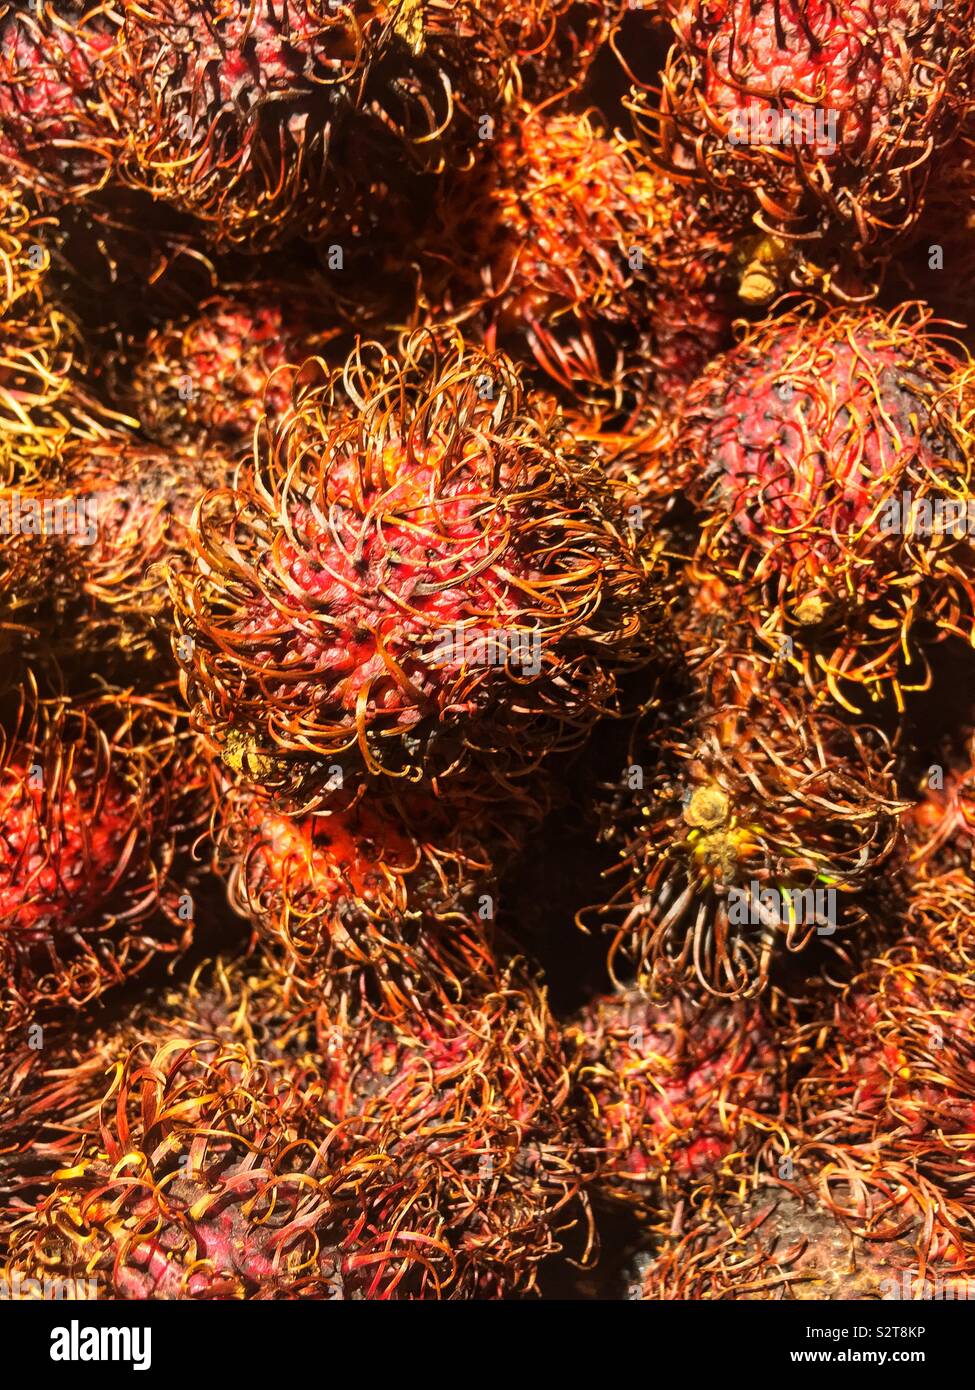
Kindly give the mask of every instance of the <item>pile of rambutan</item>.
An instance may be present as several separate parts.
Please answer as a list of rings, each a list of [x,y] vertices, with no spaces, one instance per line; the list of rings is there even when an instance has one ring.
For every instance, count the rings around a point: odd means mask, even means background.
[[[658,4],[561,0],[114,0],[38,0],[0,8],[0,1292],[52,1282],[116,1300],[459,1300],[602,1295],[656,1301],[970,1297],[975,1276],[975,379],[971,233],[975,225],[975,7],[894,0],[671,0]]]

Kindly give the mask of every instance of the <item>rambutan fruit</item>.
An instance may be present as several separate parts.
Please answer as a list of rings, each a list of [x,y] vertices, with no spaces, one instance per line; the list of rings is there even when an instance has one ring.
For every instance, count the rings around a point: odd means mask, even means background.
[[[264,412],[271,422],[283,414],[290,402],[290,381],[278,368],[313,357],[341,330],[322,331],[305,297],[283,287],[254,283],[210,297],[195,311],[152,331],[132,350],[130,372],[117,382],[121,402],[140,422],[144,432],[158,444],[201,450],[218,449],[233,454],[250,442],[254,428]]]
[[[831,1301],[969,1297],[974,1265],[962,1242],[946,1226],[926,1218],[906,1192],[837,1183],[825,1194],[805,1185],[768,1181],[743,1197],[735,1195],[682,1223],[677,1233],[667,1238],[644,1270],[637,1297],[650,1301],[697,1300],[776,1300]]]
[[[118,57],[120,85],[129,105],[124,114],[131,130],[121,176],[206,222],[216,238],[230,242],[273,241],[322,204],[322,186],[336,118],[356,105],[358,89],[381,41],[382,15],[371,3],[336,9],[318,0],[278,0],[258,8],[238,0],[222,0],[217,9],[194,0],[169,0],[150,11],[126,0]]]
[[[299,381],[292,406],[276,423],[262,422],[255,435],[256,457],[237,470],[234,489],[214,490],[202,500],[194,530],[195,570],[172,577],[178,635],[184,639],[183,682],[198,727],[251,779],[297,793],[351,750],[368,771],[411,777],[447,775],[485,753],[496,774],[535,765],[545,753],[579,740],[601,716],[621,709],[620,675],[658,660],[669,638],[648,550],[626,523],[618,493],[547,411],[534,412],[508,359],[419,333],[410,340],[402,366],[383,353],[358,353],[321,383]]]
[[[167,1038],[108,1053],[122,1074],[105,1103],[107,1125],[121,1116],[124,1140],[107,1127],[100,1142],[93,1135],[84,1141],[71,1168],[58,1168],[40,1190],[36,1208],[9,1221],[10,1266],[23,1278],[58,1273],[66,1279],[95,1279],[101,1296],[132,1299],[344,1297],[339,1241],[354,1222],[354,1170],[317,1175],[311,1158],[301,1164],[292,1152],[296,1144],[324,1142],[324,1127],[310,1124],[310,1097],[301,1070],[291,1075],[254,1058],[245,1043],[185,1039],[171,1026]],[[139,1162],[139,1175],[112,1176],[123,1149]],[[165,1149],[186,1160],[180,1169],[161,1157]],[[156,1076],[156,1084],[147,1083],[146,1067]]]
[[[3,736],[0,764],[0,980],[0,1032],[13,1031],[40,1009],[78,1007],[138,971],[157,953],[177,951],[190,940],[192,921],[181,917],[178,892],[166,888],[178,834],[201,810],[194,774],[184,760],[175,711],[160,699],[109,688],[84,700],[40,699],[31,684],[22,690],[17,713]]]
[[[741,661],[712,668],[704,698],[678,707],[634,749],[613,798],[605,834],[619,848],[622,883],[597,915],[612,923],[611,968],[616,975],[624,962],[656,988],[694,979],[712,994],[748,997],[764,989],[776,954],[803,950],[814,938],[829,937],[863,917],[860,896],[890,857],[898,841],[898,815],[905,804],[897,800],[891,748],[878,728],[848,725],[824,711],[813,717],[792,691],[764,686],[753,663]]]
[[[975,8],[969,0],[939,8],[918,5],[914,0],[780,0],[757,6],[734,0],[688,0],[674,9],[674,42],[662,78],[658,111],[651,93],[637,92],[631,106],[655,156],[667,168],[704,184],[718,208],[743,230],[757,227],[778,252],[764,257],[748,293],[764,278],[769,282],[760,298],[770,298],[789,282],[806,289],[817,278],[826,289],[833,280],[842,293],[870,293],[872,264],[889,256],[918,218],[931,174],[956,136],[975,93]]]
[[[596,1154],[600,1189],[628,1201],[645,1199],[728,1163],[733,1155],[749,1152],[752,1162],[775,1124],[781,1105],[777,1076],[781,1060],[772,1030],[758,1006],[710,1002],[700,1006],[683,997],[655,1005],[639,990],[631,989],[593,1000],[580,1015],[574,1031],[580,1045],[582,1065],[578,1076],[587,1096],[586,1127]]]
[[[526,805],[504,803],[505,826],[498,811],[479,824],[473,803],[463,825],[425,790],[390,791],[380,787],[331,810],[296,816],[280,810],[259,794],[223,781],[218,792],[214,831],[216,869],[227,878],[230,905],[255,924],[263,938],[284,948],[281,963],[297,995],[349,1000],[388,1013],[435,1008],[438,1001],[460,998],[464,987],[491,972],[499,867],[512,855],[518,831],[527,829]]]
[[[531,356],[542,373],[571,395],[630,409],[648,399],[665,400],[692,381],[712,356],[730,341],[731,301],[726,284],[729,245],[710,230],[702,207],[664,176],[639,168],[626,141],[600,133],[593,114],[554,115],[544,109],[527,110],[506,125],[481,162],[442,184],[425,266],[424,293],[438,311],[446,308],[467,319],[480,303],[482,330],[487,342]]]
[[[72,6],[43,0],[39,4],[0,7],[0,178],[13,179],[59,202],[69,196],[80,197],[102,186],[111,175],[123,136],[105,80],[107,61],[116,43],[116,22],[110,6],[97,5],[83,13],[70,13]]]
[[[149,9],[133,0],[124,0],[119,44],[112,58],[122,114],[131,131],[119,170],[123,178],[202,220],[216,242],[261,249],[297,233],[319,240],[350,210],[382,197],[386,181],[402,176],[402,164],[438,170],[446,150],[467,148],[478,137],[478,120],[498,111],[514,68],[505,38],[508,9],[455,0],[434,8],[359,0],[337,7],[324,0],[269,0],[257,7],[248,0],[221,0],[216,8],[199,0],[168,0]]]
[[[904,935],[894,944],[875,955],[843,990],[829,1015],[807,1025],[801,1037],[808,1059],[794,1095],[802,1138],[796,1160],[804,1166],[828,1164],[854,1182],[857,1175],[881,1175],[889,1186],[906,1188],[922,1211],[932,1211],[971,1241],[975,1230],[975,1207],[970,1196],[975,1099],[972,1059],[975,1054],[975,989],[971,973],[973,946],[971,881],[958,870],[916,883],[908,900]]]
[[[10,1223],[17,1221],[49,1184],[52,1172],[69,1164],[83,1136],[97,1128],[101,1106],[113,1073],[127,1055],[147,1037],[163,1042],[167,1035],[178,1036],[189,1046],[214,1041],[222,1045],[245,1041],[271,1065],[301,1056],[310,1025],[291,1005],[278,972],[260,973],[261,961],[244,964],[218,959],[196,967],[184,983],[104,996],[94,1017],[55,1014],[44,1020],[43,1048],[36,1047],[36,1037],[23,1041],[8,1036],[0,1053],[0,1252],[5,1248]],[[209,936],[215,923],[208,920],[200,924]]]
[[[428,1165],[436,1152],[425,1202],[443,1221],[441,1238],[451,1251],[456,1271],[449,1296],[498,1296],[517,1290],[532,1291],[540,1259],[558,1249],[560,1231],[585,1237],[587,1161],[582,1153],[572,1087],[574,1057],[566,1052],[543,990],[520,969],[508,968],[488,993],[464,1001],[449,1016],[414,1018],[399,1030],[377,1023],[365,1027],[356,1040],[354,1064],[334,1048],[328,1053],[331,1112],[339,1126],[375,1152],[387,1132],[397,1135],[389,1150],[394,1156]],[[438,1270],[422,1280],[420,1297],[437,1292]],[[469,1186],[474,1174],[481,1185],[479,1201]]]
[[[222,456],[168,452],[120,440],[99,448],[74,449],[65,454],[60,477],[68,495],[91,499],[95,532],[75,547],[78,572],[85,592],[100,604],[115,611],[150,618],[163,612],[166,586],[160,567],[165,563],[174,568],[187,551],[189,529],[194,507],[207,488],[226,477],[228,470]]]
[[[156,1015],[127,1026],[100,1051],[114,1074],[97,1117],[80,1118],[81,1138],[70,1166],[62,1166],[5,1214],[7,1264],[25,1277],[43,1273],[94,1277],[110,1298],[458,1298],[525,1293],[534,1289],[539,1261],[559,1248],[562,1231],[585,1229],[586,1204],[576,1136],[564,1107],[571,1083],[557,1028],[536,985],[507,977],[448,1021],[410,1033],[376,1023],[357,1028],[341,1020],[288,1018],[288,1004],[237,969],[225,972],[215,1000],[205,980],[169,997]]]
[[[63,664],[110,670],[114,679],[128,680],[133,659],[139,661],[137,680],[144,686],[147,659],[158,669],[173,666],[164,563],[171,571],[186,563],[188,531],[195,505],[208,486],[224,481],[230,470],[223,457],[141,446],[118,434],[102,444],[67,443],[49,480],[26,488],[0,489],[0,514],[9,533],[2,553],[6,582],[0,608],[11,634],[6,644],[32,665],[52,658]]]
[[[878,699],[892,693],[902,708],[904,690],[925,686],[924,644],[949,633],[971,641],[975,623],[972,554],[967,525],[971,504],[970,373],[921,306],[905,305],[886,317],[872,311],[818,313],[806,305],[750,329],[737,347],[711,364],[685,396],[677,438],[677,474],[705,517],[697,558],[742,590],[762,640],[800,673],[814,697],[835,699],[857,714],[856,694]]]

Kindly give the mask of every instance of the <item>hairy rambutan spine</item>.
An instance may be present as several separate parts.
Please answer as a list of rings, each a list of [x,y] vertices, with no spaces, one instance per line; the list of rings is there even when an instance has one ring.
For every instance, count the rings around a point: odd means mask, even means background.
[[[120,442],[116,445],[68,453],[60,476],[72,495],[91,499],[96,531],[89,544],[80,548],[76,564],[85,592],[106,608],[129,615],[158,616],[164,611],[166,587],[161,566],[178,567],[188,548],[189,529],[195,507],[207,488],[227,476],[228,468],[222,456],[163,451]]]

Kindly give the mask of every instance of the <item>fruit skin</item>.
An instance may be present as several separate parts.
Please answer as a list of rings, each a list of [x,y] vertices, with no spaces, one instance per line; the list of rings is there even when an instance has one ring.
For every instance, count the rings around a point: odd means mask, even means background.
[[[975,1219],[967,1179],[973,1112],[970,1059],[975,1032],[971,967],[975,948],[972,879],[964,870],[952,869],[911,884],[896,935],[890,917],[871,923],[845,981],[820,981],[800,1004],[794,999],[776,1018],[775,1045],[787,1069],[789,1101],[777,1138],[777,1157],[765,1152],[747,1183],[737,1171],[721,1174],[695,1194],[692,1207],[669,1200],[656,1225],[664,1238],[647,1266],[641,1296],[652,1300],[733,1298],[866,1299],[970,1298],[975,1277],[972,1242]],[[782,1182],[760,1176],[775,1167]]]
[[[922,1214],[934,1217],[970,1246],[975,1223],[975,1213],[967,1182],[975,1102],[971,1078],[971,1058],[975,1037],[975,992],[972,982],[974,896],[970,875],[958,868],[920,878],[909,887],[900,932],[886,948],[877,951],[843,990],[831,1007],[783,1042],[793,1052],[803,1047],[809,1059],[795,1092],[797,1163],[847,1175],[850,1181],[872,1182],[907,1191]]]
[[[113,173],[123,136],[105,75],[117,40],[116,16],[110,6],[96,5],[83,15],[66,13],[72,6],[44,2],[37,6],[0,5],[0,178],[13,180],[54,201],[82,197],[102,187]]]
[[[117,389],[126,409],[138,419],[144,432],[158,444],[203,452],[214,450],[233,455],[250,443],[254,428],[265,411],[272,421],[284,413],[290,401],[291,381],[285,369],[292,362],[303,362],[324,349],[330,337],[341,330],[322,331],[305,293],[303,298],[290,288],[270,282],[229,288],[203,302],[195,312],[153,330],[132,350],[130,374],[118,373]]]
[[[929,1260],[940,1278],[964,1277],[963,1248],[974,1249],[970,1189],[973,903],[969,749],[915,807],[901,811],[884,737],[809,707],[833,686],[858,705],[826,641],[850,627],[842,603],[802,631],[792,666],[779,639],[797,619],[767,576],[781,560],[799,575],[805,548],[735,520],[748,565],[697,542],[679,453],[653,479],[628,471],[658,421],[724,339],[731,230],[714,226],[698,187],[634,165],[629,147],[578,115],[521,112],[462,169],[481,99],[451,80],[459,112],[441,138],[421,144],[433,27],[443,22],[459,62],[481,42],[457,29],[466,13],[498,31],[536,99],[582,77],[559,69],[565,28],[602,23],[610,8],[396,3],[361,106],[344,106],[318,180],[267,197],[246,161],[278,130],[286,143],[305,134],[277,117],[294,96],[261,107],[229,197],[157,162],[143,168],[145,126],[136,126],[118,171],[139,188],[96,188],[118,146],[81,141],[102,96],[54,91],[69,144],[37,145],[39,188],[0,188],[0,494],[98,496],[100,526],[90,547],[0,535],[0,718],[14,751],[0,762],[0,1137],[0,1273],[94,1272],[116,1297],[520,1297],[563,1243],[575,1255],[587,1239],[587,1195],[628,1203],[664,1242],[654,1287],[717,1294],[869,1293]],[[522,966],[499,970],[506,941],[473,915],[522,838],[522,801],[566,750],[586,745],[571,778],[576,792],[621,761],[630,721],[592,725],[659,694],[671,602],[686,672],[633,736],[648,787],[616,789],[625,888],[610,905],[616,974],[635,961],[642,987],[599,999],[566,1030]],[[447,184],[483,191],[487,228],[451,220],[439,250],[461,260],[443,303],[485,347],[475,355],[429,337],[400,370],[369,344],[339,372],[329,309],[294,307],[278,282],[251,281],[236,248],[386,225],[389,279],[401,270],[398,196]],[[363,668],[330,670],[344,732],[323,738],[316,692],[333,596],[317,587],[360,558],[349,534],[373,546],[362,609],[400,618],[407,659],[418,613],[430,629],[459,603],[471,629],[525,619],[544,629],[543,671],[425,665],[418,687],[391,678],[359,724]],[[823,944],[782,923],[756,943],[720,914],[729,883],[829,884],[822,865],[839,866],[848,952],[885,933],[852,987],[796,1024],[771,1013],[777,984],[815,979]],[[881,579],[914,605],[888,649],[970,634],[968,549],[951,537],[926,554],[931,588],[914,595],[912,568],[848,566],[873,615]],[[210,955],[213,941],[176,903],[196,895],[195,864],[209,855],[198,783],[215,749],[215,864],[246,924],[230,923],[242,961],[175,991],[153,984],[191,942]],[[949,476],[968,492],[971,367],[963,361],[926,421],[914,398],[936,350],[904,342],[894,423],[929,447],[944,402]],[[161,563],[183,608],[175,636],[189,691],[203,689],[217,662],[222,688],[197,702],[213,750],[191,742],[156,679],[160,640],[171,635]],[[89,322],[66,228],[110,262],[153,179],[175,205],[153,202],[139,246]],[[436,420],[474,380],[455,476],[490,476],[490,506],[462,491],[432,504],[422,485],[448,455]],[[74,697],[9,710],[12,642],[29,625],[38,682],[69,666]],[[276,655],[305,662],[272,736],[262,718],[261,669],[275,621],[291,626]],[[179,318],[154,277],[179,245],[221,294]],[[410,312],[379,314],[350,254],[341,313],[389,343]],[[768,1194],[733,1205],[785,1148],[799,1160],[797,1188],[753,1231]],[[528,846],[528,886],[555,955],[573,885],[549,899],[544,864]],[[118,345],[152,317],[131,400],[108,394]],[[506,452],[539,455],[544,482],[498,527],[513,474]],[[541,391],[519,398],[507,366],[483,384],[498,343],[522,357]],[[541,846],[555,875],[577,868],[566,816]],[[375,102],[418,47],[397,101],[404,129],[385,131]],[[369,511],[406,459],[421,500]],[[261,640],[253,666],[237,616],[242,589]],[[336,439],[344,450],[331,494],[315,470]],[[488,566],[469,562],[467,527],[484,519]],[[431,172],[417,187],[393,168],[399,148]],[[137,440],[96,405],[97,389],[143,431]],[[624,254],[641,237],[651,248],[641,282]],[[948,595],[925,633],[921,613],[940,579]],[[868,689],[901,693],[892,656]],[[186,356],[196,394],[185,403],[171,387]],[[533,939],[504,883],[502,918]],[[859,519],[870,476],[839,505]],[[363,635],[353,604],[341,640],[355,649]],[[240,15],[237,0],[176,10]],[[924,454],[916,472],[933,489],[945,483]],[[919,765],[905,720],[894,749]],[[283,10],[284,0],[258,0],[253,23]],[[700,988],[762,1000],[699,1000]],[[301,268],[327,248],[295,246]],[[730,406],[754,423],[746,390]],[[259,457],[227,472],[254,439]],[[205,533],[191,518],[207,489]],[[100,677],[79,699],[78,670]],[[282,472],[308,446],[296,480]],[[736,490],[754,470],[731,466]]]
[[[269,1063],[280,1063],[306,1046],[307,1020],[293,1005],[279,973],[268,969],[262,956],[256,960],[218,958],[196,966],[180,963],[181,981],[104,997],[94,1016],[58,1013],[45,1022],[43,1049],[11,1035],[0,1053],[0,1249],[4,1248],[10,1225],[42,1191],[54,1170],[68,1166],[82,1136],[97,1129],[100,1108],[118,1064],[145,1038],[179,1036],[190,1046],[214,1039],[225,1045],[244,1038]],[[216,925],[209,903],[204,928],[209,941]]]
[[[748,221],[785,246],[785,257],[798,261],[798,277],[822,274],[855,293],[857,271],[870,275],[875,261],[888,258],[917,221],[933,171],[956,136],[973,96],[975,7],[968,0],[938,9],[907,0],[777,0],[774,5],[750,6],[739,0],[686,0],[672,18],[675,38],[663,75],[659,113],[647,93],[635,101],[637,120],[665,166],[702,182],[716,206],[743,229]],[[778,113],[788,124],[780,140],[769,131],[738,128],[745,113]]]
[[[79,1138],[70,1164],[30,1178],[26,1197],[0,1213],[9,1268],[26,1276],[85,1273],[99,1279],[100,1296],[144,1298],[467,1298],[532,1292],[539,1260],[559,1248],[560,1230],[584,1226],[587,1214],[577,1142],[563,1109],[570,1087],[568,1065],[541,990],[522,975],[502,974],[490,990],[435,1026],[419,1018],[415,1033],[376,1023],[360,1026],[326,1012],[296,1014],[269,976],[221,966],[215,989],[204,975],[98,1043],[108,1083],[97,1112],[77,1094],[60,1098]],[[53,1103],[42,1086],[31,1107],[36,1114]]]
[[[639,167],[629,142],[601,133],[596,112],[568,116],[530,107],[506,125],[474,168],[442,181],[422,261],[425,297],[439,314],[452,310],[469,322],[474,304],[483,304],[476,322],[486,342],[534,359],[537,369],[572,398],[617,409],[671,400],[730,339],[731,299],[727,285],[730,244],[710,228],[703,207],[665,176]]]
[[[3,561],[7,591],[3,605],[9,625],[6,644],[24,666],[49,668],[54,663],[76,674],[78,680],[106,676],[124,684],[134,680],[142,691],[155,679],[170,679],[174,673],[164,562],[173,570],[183,565],[194,506],[207,488],[230,476],[224,457],[146,447],[118,433],[101,443],[66,442],[46,481],[0,491],[0,515],[20,525],[4,538]]]
[[[0,960],[0,1034],[17,1032],[36,1014],[79,1007],[142,970],[155,955],[185,949],[192,937],[192,919],[170,879],[178,840],[200,815],[199,787],[171,701],[111,688],[84,699],[40,699],[33,683],[26,685],[0,745]]]
[[[354,1009],[372,1008],[388,1018],[405,1012],[429,1013],[456,999],[493,971],[498,875],[542,809],[506,801],[504,820],[495,812],[478,813],[473,795],[463,825],[424,789],[370,787],[364,796],[335,794],[331,810],[296,816],[218,772],[213,835],[215,869],[227,879],[228,902],[270,943],[283,948],[279,962],[296,997],[351,1001]]]
[[[712,994],[746,998],[764,991],[775,959],[863,920],[862,893],[877,879],[899,843],[898,815],[907,805],[897,799],[893,757],[886,736],[871,726],[849,726],[824,710],[813,717],[792,689],[767,687],[760,667],[741,657],[727,657],[708,671],[703,691],[665,712],[658,725],[639,730],[620,781],[606,805],[604,838],[619,849],[620,864],[609,872],[608,902],[583,918],[603,919],[613,934],[609,963],[615,977],[633,966],[652,988],[686,988],[692,980]]]
[[[505,9],[458,0],[431,9],[358,0],[337,8],[322,0],[272,0],[255,8],[246,0],[222,0],[217,9],[198,0],[167,0],[149,10],[132,0],[123,0],[120,42],[113,63],[120,113],[131,132],[119,167],[120,177],[198,218],[216,244],[263,251],[298,234],[319,241],[337,227],[373,216],[390,185],[402,185],[404,168],[439,170],[447,157],[463,160],[483,117],[497,111],[514,68]]]
[[[855,1194],[838,1182],[833,1196],[813,1190],[808,1184],[785,1184],[767,1180],[741,1199],[732,1193],[704,1215],[696,1215],[662,1246],[645,1267],[637,1296],[646,1301],[699,1300],[771,1300],[834,1301],[971,1296],[973,1261],[950,1231],[937,1222],[927,1230],[916,1206],[905,1192],[861,1189]]]
[[[749,329],[738,346],[712,363],[687,394],[678,427],[676,477],[705,516],[697,559],[740,587],[765,644],[783,653],[817,699],[833,698],[856,714],[863,696],[876,700],[891,694],[902,708],[904,691],[926,684],[925,644],[951,633],[969,640],[975,627],[975,591],[965,522],[951,524],[949,507],[965,509],[971,492],[970,435],[970,368],[921,305],[903,305],[885,317],[875,311],[827,310],[810,302]]]
[[[178,633],[189,640],[182,684],[198,725],[221,751],[272,789],[320,779],[351,750],[365,771],[412,777],[454,774],[479,757],[493,778],[535,766],[546,752],[581,739],[598,718],[620,708],[620,673],[651,663],[669,641],[648,547],[626,526],[618,490],[542,409],[535,415],[507,358],[467,349],[458,337],[443,343],[422,333],[411,338],[403,365],[380,353],[355,355],[321,384],[298,384],[293,405],[277,423],[258,427],[255,460],[238,469],[235,487],[203,498],[194,531],[195,573],[174,576],[172,587]]]
[[[755,1005],[697,1004],[683,997],[661,1004],[652,1002],[638,989],[632,988],[595,999],[580,1015],[576,1027],[582,1058],[579,1080],[587,1095],[587,1130],[597,1153],[600,1191],[628,1201],[651,1200],[658,1192],[696,1180],[747,1151],[753,1158],[774,1126],[782,1105],[776,1076],[780,1062],[769,1021]]]

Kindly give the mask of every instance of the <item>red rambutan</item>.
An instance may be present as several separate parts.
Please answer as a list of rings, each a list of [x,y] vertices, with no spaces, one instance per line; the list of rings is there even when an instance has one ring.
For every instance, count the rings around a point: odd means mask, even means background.
[[[969,0],[938,8],[903,0],[778,0],[752,6],[737,0],[688,0],[676,8],[672,24],[676,38],[663,73],[659,112],[649,93],[638,93],[632,103],[637,118],[666,167],[706,182],[711,198],[744,228],[749,220],[779,245],[783,254],[765,259],[761,277],[769,282],[763,298],[774,294],[778,258],[788,264],[800,288],[823,273],[841,283],[851,265],[869,270],[873,260],[887,256],[920,214],[928,181],[943,150],[950,145],[975,94],[975,8]]]
[[[211,297],[194,312],[151,332],[132,354],[131,373],[118,382],[121,401],[139,420],[145,433],[162,445],[235,451],[249,443],[262,412],[274,422],[290,404],[290,379],[277,369],[312,357],[340,330],[319,331],[306,298],[299,298],[297,292],[269,284],[252,284]]]
[[[316,215],[327,222],[331,198],[323,208],[323,185],[336,118],[357,105],[359,87],[382,39],[383,8],[365,2],[334,8],[322,0],[277,0],[257,8],[242,0],[221,0],[216,9],[197,0],[168,0],[150,10],[126,0],[118,62],[130,133],[122,177],[206,221],[216,237],[233,242],[271,241]]]
[[[112,689],[84,701],[40,700],[30,685],[22,693],[19,711],[3,742],[0,776],[0,949],[2,956],[0,1016],[4,1033],[22,1025],[39,1008],[78,1006],[140,970],[158,951],[170,952],[188,944],[193,922],[179,912],[178,895],[164,896],[178,832],[202,808],[194,795],[193,776],[181,758],[175,713],[159,700]]]
[[[171,634],[164,562],[171,571],[185,563],[187,538],[193,509],[207,487],[224,480],[229,469],[220,456],[166,452],[116,436],[105,444],[66,443],[51,479],[27,487],[0,489],[0,518],[8,532],[3,549],[4,590],[0,605],[11,631],[8,643],[27,664],[48,664],[50,657],[74,669],[86,667],[94,674],[110,669],[114,680],[128,682],[132,660],[139,661],[137,680],[145,682],[145,660],[172,668]]]
[[[859,690],[876,699],[891,691],[902,704],[902,690],[925,685],[923,642],[949,632],[970,640],[975,629],[972,552],[968,529],[971,492],[969,373],[919,306],[904,305],[886,318],[872,311],[816,314],[801,308],[751,329],[736,348],[713,363],[686,395],[679,428],[677,476],[706,515],[698,558],[744,590],[761,640],[802,674],[811,692],[858,712],[851,698]]]
[[[112,173],[122,136],[105,79],[106,65],[116,42],[116,23],[111,6],[98,5],[84,14],[68,13],[70,6],[43,0],[25,7],[0,5],[0,173],[59,201],[68,195],[81,196],[102,186]]]
[[[234,488],[210,493],[202,502],[194,535],[196,572],[174,576],[173,591],[182,646],[185,689],[199,726],[239,768],[262,782],[290,786],[355,748],[367,769],[415,777],[457,770],[479,750],[489,752],[496,773],[535,764],[545,752],[583,736],[601,715],[618,712],[620,672],[653,662],[666,642],[665,619],[646,548],[626,525],[617,492],[549,414],[533,414],[507,358],[467,350],[458,338],[443,349],[423,332],[411,339],[404,367],[382,353],[372,362],[363,350],[321,384],[298,385],[292,407],[275,423],[258,427],[256,459],[238,469]]]
[[[485,338],[509,349],[528,350],[543,373],[571,394],[629,408],[649,396],[663,401],[688,384],[730,337],[730,297],[726,291],[728,244],[710,230],[700,205],[664,176],[639,168],[624,140],[599,133],[592,115],[553,115],[543,109],[526,111],[504,128],[483,160],[442,186],[425,270],[427,297],[466,318],[480,302]]]
[[[115,1074],[97,1117],[79,1118],[82,1137],[72,1163],[40,1182],[31,1174],[31,1201],[12,1202],[4,1217],[8,1269],[28,1278],[43,1274],[94,1278],[109,1298],[458,1298],[530,1292],[542,1258],[559,1249],[561,1231],[585,1228],[586,1206],[578,1140],[564,1111],[571,1083],[558,1032],[537,986],[505,978],[476,1004],[468,1003],[448,1021],[422,1023],[414,1034],[376,1023],[361,1027],[292,1017],[280,996],[234,970],[223,974],[219,997],[208,1003],[200,983],[167,1000],[161,1014],[136,1022],[102,1045],[102,1058]]]
[[[166,0],[149,10],[134,0],[124,0],[120,43],[113,60],[122,113],[130,131],[121,177],[203,220],[216,240],[262,248],[296,232],[318,240],[355,210],[381,200],[387,180],[401,178],[403,163],[438,169],[446,149],[465,148],[477,138],[479,120],[498,109],[512,72],[505,7],[497,11],[470,0],[451,0],[435,7],[354,1],[337,7],[326,0],[223,0],[215,7],[197,0]]]
[[[584,1010],[577,1023],[582,1062],[580,1080],[588,1098],[586,1126],[598,1158],[600,1187],[620,1197],[637,1200],[725,1165],[733,1154],[749,1150],[752,1159],[775,1124],[781,1101],[776,1079],[780,1059],[773,1034],[757,1005],[707,1003],[703,1007],[681,998],[662,1005],[650,1002],[638,989],[598,998]]]

